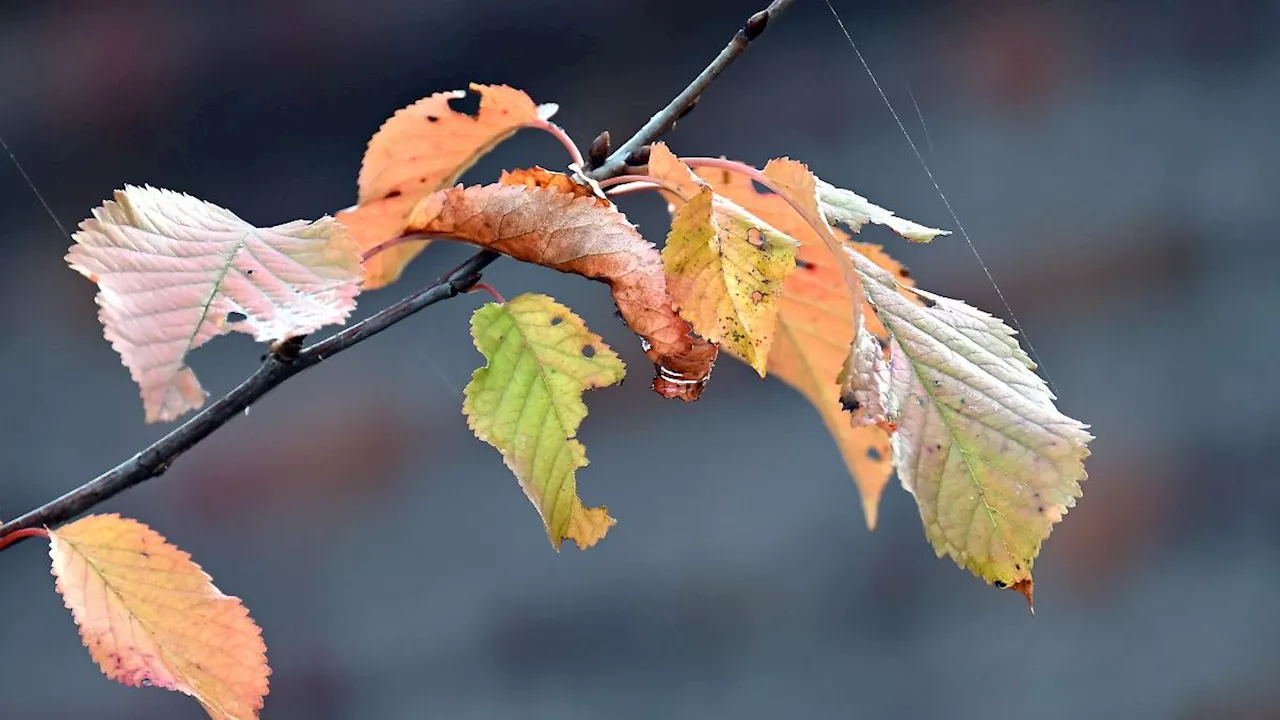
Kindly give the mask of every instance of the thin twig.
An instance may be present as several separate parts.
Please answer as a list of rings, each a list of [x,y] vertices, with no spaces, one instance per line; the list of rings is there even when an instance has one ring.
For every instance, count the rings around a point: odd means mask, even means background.
[[[612,186],[606,191],[606,195],[610,198],[647,191],[655,191],[664,189],[663,186],[657,184],[644,182],[635,182]]]
[[[599,183],[602,189],[607,189],[607,194],[613,196],[642,189],[656,189],[665,190],[686,201],[690,199],[686,197],[675,187],[659,178],[642,174],[628,174],[604,180]]]
[[[581,166],[585,163],[581,152],[572,139],[564,130],[554,123],[544,120],[534,126],[539,129],[543,130],[556,138],[569,154],[572,162],[577,165]]]
[[[289,378],[365,340],[435,303],[464,293],[480,281],[482,271],[500,255],[486,249],[476,253],[436,283],[405,298],[390,307],[323,340],[299,350],[296,344],[284,343],[268,355],[262,366],[241,384],[159,440],[116,467],[64,495],[0,526],[0,550],[39,533],[31,531],[70,520],[125,490],[164,473],[177,458]],[[598,181],[624,174],[631,154],[668,132],[675,120],[689,112],[709,85],[793,0],[775,0],[764,10],[753,15],[731,41],[702,73],[589,176]]]
[[[0,550],[1,550],[21,540],[32,537],[41,537],[48,538],[49,532],[41,527],[31,527],[17,530],[6,536],[0,538]]]
[[[490,295],[497,303],[504,304],[507,302],[503,296],[495,287],[488,283],[484,282],[476,282],[468,292],[470,293],[479,292],[484,292]]]
[[[758,37],[771,22],[795,0],[773,0],[766,9],[753,15],[712,62],[678,95],[667,106],[657,113],[634,135],[610,155],[602,165],[591,172],[592,179],[601,180],[621,173],[627,164],[629,157],[643,146],[652,142],[669,130],[675,121],[692,109],[708,86]]]

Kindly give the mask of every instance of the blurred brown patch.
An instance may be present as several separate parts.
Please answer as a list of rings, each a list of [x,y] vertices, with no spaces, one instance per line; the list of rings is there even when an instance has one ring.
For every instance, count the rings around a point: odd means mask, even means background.
[[[423,439],[414,434],[412,421],[397,403],[381,398],[332,396],[316,400],[324,410],[302,410],[291,417],[287,424],[265,427],[262,421],[235,422],[205,444],[215,446],[203,452],[181,484],[186,494],[185,502],[208,521],[221,524],[252,513],[340,515],[348,512],[353,503],[378,501],[392,487],[390,481],[406,457],[410,441],[419,446]]]
[[[956,64],[968,94],[1010,111],[1033,111],[1042,108],[1066,79],[1071,46],[1070,27],[1065,16],[1048,3],[1031,3],[1014,0],[990,0],[986,2],[959,3],[955,6],[959,14],[953,26],[961,28],[950,45],[957,51]]]
[[[1156,551],[1161,544],[1172,541],[1180,492],[1185,485],[1176,455],[1166,449],[1129,446],[1108,452],[1105,448],[1087,460],[1089,478],[1082,486],[1084,495],[1069,513],[1066,522],[1056,528],[1047,545],[1054,548],[1054,562],[1065,566],[1068,576],[1067,583],[1072,591],[1089,596],[1115,591],[1115,586],[1124,584],[1126,575],[1139,570],[1145,556]]]

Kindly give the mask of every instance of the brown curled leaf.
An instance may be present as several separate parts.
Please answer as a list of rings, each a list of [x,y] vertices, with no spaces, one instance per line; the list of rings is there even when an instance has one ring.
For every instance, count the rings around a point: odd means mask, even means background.
[[[422,200],[411,214],[406,231],[446,235],[517,259],[608,283],[624,322],[643,339],[646,353],[656,366],[655,391],[666,397],[692,401],[698,398],[710,374],[717,352],[715,346],[693,334],[689,325],[674,312],[659,253],[617,209],[593,196],[558,190],[561,180],[545,177],[530,188],[519,175],[509,174],[507,178],[520,184],[456,187],[433,194]]]
[[[470,84],[470,89],[481,96],[479,111],[473,116],[452,109],[449,101],[467,96],[463,90],[435,93],[395,112],[372,137],[364,156],[358,182],[358,206],[341,212],[337,216],[365,252],[400,235],[410,212],[420,199],[452,184],[481,157],[521,128],[543,125],[555,110],[555,105],[537,105],[522,91],[505,86]],[[398,245],[376,254],[365,262],[364,288],[373,289],[392,283],[427,243],[423,241]]]

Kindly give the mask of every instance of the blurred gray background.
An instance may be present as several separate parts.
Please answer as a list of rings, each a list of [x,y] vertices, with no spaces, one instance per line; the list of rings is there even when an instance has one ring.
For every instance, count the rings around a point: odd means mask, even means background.
[[[1277,168],[1280,164],[1280,4],[1258,0],[871,2],[834,0],[1035,345],[1068,413],[1091,423],[1096,436],[1084,498],[1052,535],[1037,564],[1037,617],[1013,593],[995,591],[930,551],[910,495],[890,485],[875,533],[866,532],[856,491],[818,417],[794,391],[723,359],[701,403],[666,403],[647,390],[649,368],[602,285],[502,260],[485,276],[507,295],[547,291],[575,309],[622,354],[632,371],[624,387],[590,393],[582,436],[593,463],[578,476],[584,500],[607,505],[620,522],[596,549],[552,553],[535,513],[494,451],[469,436],[459,392],[480,360],[466,333],[476,295],[445,303],[288,383],[180,461],[168,474],[101,507],[140,518],[194,555],[228,593],[241,596],[264,629],[274,673],[265,719],[414,718],[1243,718],[1280,717],[1277,419]],[[68,230],[125,182],[189,191],[263,225],[316,216],[352,204],[363,144],[387,115],[421,96],[474,81],[511,84],[562,108],[557,120],[584,145],[602,128],[625,138],[697,72],[762,1],[296,0],[5,3],[0,11],[0,129]],[[92,287],[62,261],[68,243],[8,161],[0,162],[0,214],[6,258],[0,265],[1,516],[20,514],[122,460],[169,428],[144,425],[136,389],[97,325]],[[802,0],[716,84],[668,140],[677,151],[761,162],[783,153],[809,162],[818,174],[928,225],[955,226],[824,4]],[[172,693],[122,688],[100,676],[54,590],[42,544],[29,542],[0,554],[0,706],[7,717],[155,720],[205,717],[195,702]],[[961,236],[918,247],[871,227],[862,239],[885,243],[924,287],[1008,316]],[[242,336],[216,340],[191,359],[207,390],[221,394],[254,369],[261,349]],[[466,176],[484,182],[506,165],[563,166],[563,153],[549,136],[522,133]],[[361,297],[360,314],[372,313],[464,258],[465,247],[433,246],[395,287]],[[664,234],[662,203],[642,195],[623,204],[653,240]]]

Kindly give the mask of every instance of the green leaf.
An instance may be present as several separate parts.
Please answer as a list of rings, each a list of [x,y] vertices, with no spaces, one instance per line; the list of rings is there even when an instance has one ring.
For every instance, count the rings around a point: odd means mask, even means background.
[[[1060,413],[1053,404],[1054,395],[1033,371],[1035,365],[1018,347],[1012,330],[994,317],[955,300],[911,289],[923,302],[923,308],[901,294],[902,287],[893,276],[857,252],[849,251],[870,302],[889,334],[888,383],[884,391],[888,420],[898,426],[892,440],[899,478],[917,501],[927,536],[939,556],[945,554],[991,584],[1018,589],[1030,599],[1032,590],[1031,567],[1044,539],[1080,495],[1090,436],[1085,425]],[[881,383],[864,381],[878,373],[874,362],[854,359],[850,365],[871,369],[871,373],[848,373],[846,392],[874,390]]]
[[[621,382],[626,369],[619,357],[568,308],[543,295],[524,294],[504,304],[488,303],[472,315],[471,329],[475,345],[489,363],[476,371],[466,389],[463,411],[475,436],[497,448],[544,521],[550,541],[558,551],[563,539],[572,539],[583,550],[599,541],[614,523],[604,507],[586,509],[576,493],[576,470],[588,464],[583,445],[574,437],[588,410],[582,400],[583,391]]]

